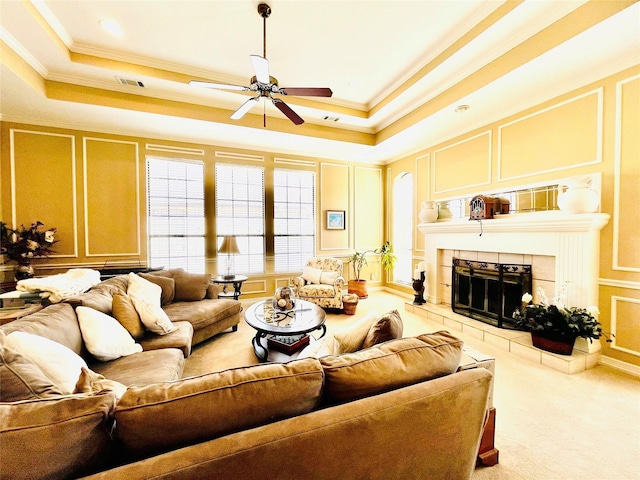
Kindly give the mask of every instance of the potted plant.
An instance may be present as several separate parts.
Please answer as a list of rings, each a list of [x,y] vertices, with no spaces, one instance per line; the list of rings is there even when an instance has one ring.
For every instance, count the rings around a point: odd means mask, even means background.
[[[47,256],[53,252],[51,247],[57,242],[54,238],[56,231],[55,227],[41,232],[40,227],[45,225],[38,220],[26,229],[23,224],[20,229],[13,229],[7,226],[4,222],[0,222],[0,253],[7,256],[10,260],[16,261],[18,265],[15,275],[16,280],[20,280],[33,277],[34,275],[34,270],[31,264],[34,258]]]
[[[516,321],[516,327],[522,330],[531,332],[533,345],[544,350],[564,355],[571,355],[574,343],[577,337],[583,337],[591,342],[595,339],[599,339],[603,334],[600,324],[594,315],[600,314],[598,308],[594,306],[583,308],[572,307],[566,308],[562,305],[553,305],[549,303],[543,291],[539,288],[538,293],[541,299],[540,305],[532,303],[532,296],[526,292],[522,297],[522,307],[514,311],[512,316]]]
[[[393,267],[397,258],[393,252],[392,245],[387,241],[378,249],[361,252],[356,251],[349,259],[349,263],[351,263],[353,268],[354,278],[348,281],[348,292],[357,294],[359,298],[368,298],[366,279],[361,279],[361,271],[364,266],[368,264],[366,257],[369,254],[376,254],[380,255],[380,262],[385,272]]]

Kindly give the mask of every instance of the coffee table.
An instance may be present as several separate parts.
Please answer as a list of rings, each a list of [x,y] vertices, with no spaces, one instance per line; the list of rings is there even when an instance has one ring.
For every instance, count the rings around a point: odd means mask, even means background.
[[[315,330],[321,330],[321,335],[316,339],[318,340],[326,334],[325,317],[325,311],[313,303],[298,299],[293,310],[283,312],[273,308],[271,299],[252,304],[245,312],[245,321],[256,330],[256,334],[252,341],[254,352],[260,361],[266,361],[269,353],[267,338],[271,336],[303,336]]]

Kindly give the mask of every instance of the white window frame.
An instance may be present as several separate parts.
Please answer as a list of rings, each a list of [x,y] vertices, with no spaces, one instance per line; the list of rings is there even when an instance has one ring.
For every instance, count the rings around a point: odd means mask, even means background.
[[[217,163],[215,167],[215,184],[216,238],[216,251],[220,248],[225,236],[235,236],[240,253],[232,256],[218,254],[217,259],[218,265],[217,269],[219,273],[226,273],[229,263],[232,268],[232,274],[265,274],[265,202],[264,167],[257,166]]]
[[[148,266],[156,268],[182,268],[193,273],[204,273],[206,268],[205,247],[204,180],[204,164],[200,161],[155,157],[146,157],[147,187],[147,222]]]
[[[308,170],[275,168],[274,173],[274,272],[279,273],[300,272],[309,258],[315,256],[316,232],[316,172]]]

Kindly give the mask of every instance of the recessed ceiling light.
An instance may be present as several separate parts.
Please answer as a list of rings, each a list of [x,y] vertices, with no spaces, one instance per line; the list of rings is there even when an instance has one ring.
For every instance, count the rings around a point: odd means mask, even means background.
[[[470,106],[468,105],[460,105],[456,107],[454,111],[457,113],[461,113],[466,111],[470,109]]]
[[[119,24],[114,20],[110,19],[104,19],[99,21],[100,26],[106,31],[114,35],[121,36],[123,33],[123,31]]]

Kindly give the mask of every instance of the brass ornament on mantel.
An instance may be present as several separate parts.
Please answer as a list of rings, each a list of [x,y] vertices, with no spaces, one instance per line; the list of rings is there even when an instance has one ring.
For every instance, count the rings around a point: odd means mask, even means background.
[[[493,197],[482,195],[477,195],[470,200],[470,220],[474,220],[493,219],[495,214],[509,214],[510,201],[503,198]]]

